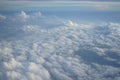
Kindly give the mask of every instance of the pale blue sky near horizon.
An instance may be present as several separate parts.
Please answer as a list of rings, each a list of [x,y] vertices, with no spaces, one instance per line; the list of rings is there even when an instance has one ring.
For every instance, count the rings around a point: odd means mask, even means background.
[[[96,0],[84,0],[86,1],[80,0],[74,0],[76,1],[70,0],[64,0],[60,1],[56,0],[46,0],[42,1],[44,0],[34,1],[30,0],[32,1],[19,1],[15,0],[17,1],[4,1],[0,3],[0,11],[6,10],[10,11],[9,10],[11,11],[12,9],[13,11],[20,10],[36,10],[45,9],[46,11],[46,8],[50,10],[55,10],[55,7],[59,9],[60,10],[62,9],[63,10],[67,8],[69,11],[69,9],[72,10],[79,10],[77,9],[85,11],[84,10],[90,11],[88,10],[92,11],[94,10],[111,11],[120,11],[120,2],[115,2],[119,0],[114,0],[116,1],[110,0],[104,0],[105,2],[100,1]],[[114,2],[108,2],[111,1],[112,1]]]

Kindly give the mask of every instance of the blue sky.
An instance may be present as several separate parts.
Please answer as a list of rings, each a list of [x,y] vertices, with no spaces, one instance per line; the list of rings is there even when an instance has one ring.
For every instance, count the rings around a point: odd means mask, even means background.
[[[77,0],[79,1],[75,0],[76,1],[71,0],[58,1],[56,0],[46,0],[42,1],[44,0],[40,0],[38,1],[4,1],[0,3],[0,11],[3,10],[24,10],[28,8],[31,10],[37,9],[40,10],[40,8],[44,9],[45,7],[49,7],[50,9],[50,6],[52,10],[54,8],[52,7],[57,7],[64,6],[61,8],[64,9],[63,7],[66,6],[64,7],[68,6],[69,8],[71,7],[75,7],[75,9],[77,9],[76,6],[77,7],[82,10],[100,10],[115,11],[119,11],[120,9],[120,2],[115,2],[119,0],[113,0],[115,1],[111,0],[104,0],[104,2],[102,2],[103,0],[102,1],[100,0],[101,1],[95,0],[86,0],[88,1],[84,0],[85,1],[81,0]],[[109,2],[112,1],[114,2]]]

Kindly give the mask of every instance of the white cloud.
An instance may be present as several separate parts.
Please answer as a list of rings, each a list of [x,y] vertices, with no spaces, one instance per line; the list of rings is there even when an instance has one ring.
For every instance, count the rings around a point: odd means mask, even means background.
[[[34,75],[32,75],[32,77],[36,77],[37,78],[37,75],[36,74],[38,74],[39,77],[38,78],[40,78],[41,75],[41,80],[50,80],[50,75],[48,71],[45,69],[40,64],[37,64],[33,62],[30,62],[29,67],[28,68],[31,73],[34,73]],[[34,80],[35,78],[33,78]],[[36,75],[36,76],[35,76]],[[38,80],[38,79],[37,80]]]
[[[41,78],[42,77],[33,73],[28,73],[28,80],[44,80]]]
[[[29,15],[28,15],[23,11],[21,11],[18,15],[18,20],[25,22],[28,18],[29,20]]]
[[[28,21],[24,21],[28,24],[22,25],[20,27],[16,26],[14,26],[18,28],[16,29],[10,29],[12,33],[13,31],[11,30],[19,30],[20,28],[20,31],[15,31],[20,34],[22,32],[24,33],[20,39],[15,39],[19,37],[15,37],[14,39],[10,39],[10,41],[4,40],[5,41],[0,41],[0,60],[3,61],[1,65],[0,71],[4,72],[4,74],[2,73],[0,74],[6,75],[8,78],[8,80],[14,80],[23,78],[23,80],[74,80],[94,80],[92,79],[98,80],[119,79],[119,67],[109,64],[102,64],[92,61],[92,57],[90,55],[91,61],[87,61],[91,63],[87,63],[80,54],[84,56],[86,56],[87,55],[77,52],[79,53],[75,52],[79,50],[89,50],[93,52],[98,56],[95,57],[101,57],[101,61],[105,61],[102,58],[106,58],[105,60],[110,61],[104,56],[107,56],[105,52],[111,49],[112,50],[116,51],[116,53],[115,54],[119,56],[119,48],[120,48],[118,44],[120,35],[120,30],[119,32],[120,24],[118,23],[109,23],[101,25],[102,24],[93,25],[95,24],[79,24],[71,20],[64,21],[64,19],[61,23],[65,22],[65,23],[61,25],[54,28],[48,29],[42,28],[41,26],[37,25],[31,25],[26,22]],[[31,18],[32,15],[26,14],[24,11],[19,14],[20,16],[21,14],[21,18],[26,20]],[[115,78],[104,77],[108,75],[113,75],[114,77]],[[109,33],[105,35],[102,31],[108,31]],[[38,16],[42,16],[41,13],[38,12]],[[44,21],[48,21],[48,19],[44,17]],[[113,58],[108,56],[108,57],[109,58],[113,59]],[[94,53],[90,53],[91,55]],[[8,33],[4,33],[7,34],[8,36]],[[88,57],[89,59],[89,54]]]
[[[8,71],[7,73],[7,77],[11,80],[21,79],[20,78],[22,77],[23,78],[19,72],[13,71]]]
[[[68,26],[74,27],[78,26],[78,24],[73,22],[74,21],[68,20],[68,22],[64,24],[66,24]]]
[[[41,12],[39,11],[40,12],[36,12],[29,16],[34,19],[37,18],[42,18],[42,16],[43,16]]]
[[[56,79],[63,80],[72,80],[72,78],[71,78],[59,71],[57,70],[59,69],[52,69],[51,71],[54,75],[52,76]]]
[[[99,10],[108,10],[110,8],[109,5],[103,4],[101,5],[96,5],[96,8]]]
[[[6,18],[6,16],[0,14],[0,20],[5,20]]]
[[[40,26],[34,25],[35,26],[31,25],[25,25],[22,29],[23,31],[28,32],[35,31],[33,32],[37,31],[40,31]]]
[[[22,66],[22,64],[14,59],[13,57],[9,62],[4,62],[4,67],[5,65],[6,69],[11,70],[17,68],[21,68]]]
[[[12,54],[13,50],[11,48],[7,47],[5,47],[5,48],[1,50],[4,54],[4,55],[9,56]]]

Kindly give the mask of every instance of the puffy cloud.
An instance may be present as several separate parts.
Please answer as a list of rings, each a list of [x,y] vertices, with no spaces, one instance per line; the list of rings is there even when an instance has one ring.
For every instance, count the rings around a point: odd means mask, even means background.
[[[14,39],[6,40],[1,40],[0,43],[0,64],[1,68],[0,69],[1,73],[0,74],[0,78],[2,78],[1,74],[2,75],[9,77],[6,79],[11,80],[21,79],[26,80],[94,80],[92,79],[99,80],[115,80],[119,79],[120,72],[119,69],[120,63],[119,59],[120,55],[119,50],[120,34],[120,25],[119,23],[115,23],[97,24],[96,25],[92,24],[81,24],[74,22],[76,21],[68,20],[59,20],[57,21],[62,21],[62,24],[53,28],[47,29],[42,26],[38,25],[33,25],[30,23],[28,23],[30,18],[31,18],[32,14],[26,14],[23,10],[19,15],[22,19],[20,20],[25,19],[25,24],[21,25],[20,27],[16,26],[11,29],[9,29],[11,32],[16,31],[16,33],[22,34],[20,38],[16,37]],[[106,52],[110,52],[113,51],[114,57],[112,57]],[[39,12],[33,15],[38,16],[43,16]],[[48,21],[50,19],[45,18],[40,18],[45,20],[42,21]],[[9,33],[5,33],[5,34],[10,36]],[[113,61],[109,59],[111,59],[116,59]],[[40,20],[35,18],[35,19],[39,21]],[[92,58],[97,58],[96,60]],[[105,62],[109,62],[107,63],[105,65]],[[28,18],[28,22],[26,21]],[[18,36],[20,35],[15,34]],[[15,24],[10,24],[13,25]],[[18,29],[13,29],[16,28]],[[90,55],[85,55],[88,54]],[[90,61],[85,61],[88,60]]]
[[[54,74],[53,77],[54,79],[65,80],[72,80],[72,78],[71,78],[57,70],[58,69],[53,69],[50,71]]]
[[[7,19],[6,18],[6,16],[0,14],[0,21],[3,20]]]
[[[13,71],[8,71],[7,73],[7,77],[12,80],[20,79],[21,78],[21,74],[19,72]],[[23,80],[24,80],[24,79],[23,78]]]
[[[77,26],[77,24],[73,22],[72,22],[70,19],[67,23],[68,26],[72,26],[73,27]]]
[[[33,79],[38,80],[44,80],[41,78],[42,77],[33,73],[28,73],[28,79],[31,80],[35,80]]]
[[[39,11],[40,12],[36,12],[31,15],[29,16],[34,19],[39,18],[41,18],[43,16],[41,12]]]
[[[34,79],[41,80],[50,80],[50,76],[49,72],[45,69],[39,64],[39,65],[33,62],[30,62],[29,67],[28,68],[31,73],[30,74],[28,73],[30,78],[32,79],[30,80]],[[38,74],[40,75],[35,75]],[[33,73],[34,73],[34,74],[33,75]]]
[[[13,57],[9,62],[4,62],[4,67],[5,65],[6,69],[13,70],[11,69],[19,68],[20,67],[21,69],[22,65],[22,64],[14,59]]]
[[[26,25],[28,26],[25,26],[21,29],[26,32],[36,31],[40,31],[40,27],[38,26]]]
[[[18,14],[18,19],[20,19],[22,21],[26,21],[29,17],[29,15],[28,15],[23,11],[22,10],[20,14]]]
[[[8,47],[5,47],[5,48],[1,50],[4,54],[5,55],[7,56],[8,54],[10,56],[12,53],[12,49]]]

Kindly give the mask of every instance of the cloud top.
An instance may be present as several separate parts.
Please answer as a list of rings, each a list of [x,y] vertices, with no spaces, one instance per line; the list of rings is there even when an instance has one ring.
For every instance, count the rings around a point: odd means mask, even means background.
[[[5,35],[8,35],[8,38],[3,39],[0,39],[0,71],[0,79],[2,80],[6,79],[7,80],[15,80],[19,79],[24,80],[95,80],[119,80],[120,66],[120,48],[119,44],[120,40],[120,24],[118,23],[106,23],[98,24],[92,23],[94,24],[86,23],[84,24],[76,22],[77,21],[67,19],[63,19],[56,17],[49,17],[40,12],[32,13],[28,13],[24,11],[21,11],[21,12],[13,16],[14,15],[8,15],[10,16],[5,18],[8,19],[8,24],[7,23],[6,27],[2,26],[1,28],[6,31]],[[51,24],[52,26],[58,24],[59,22],[60,24],[54,27],[50,28],[44,28],[45,25],[47,26]],[[34,23],[33,24],[31,23],[35,21],[35,23],[37,20],[40,24],[38,25]],[[4,34],[1,32],[0,30],[0,34]],[[0,35],[1,38],[4,35]],[[43,21],[47,23],[45,23],[41,22]],[[53,20],[53,22],[50,21]],[[16,20],[17,24],[15,22]],[[10,23],[12,24],[8,25]],[[41,25],[44,24],[44,26]],[[113,55],[115,56],[110,56]]]
[[[0,14],[0,21],[3,20],[7,19],[6,18],[6,16]]]

